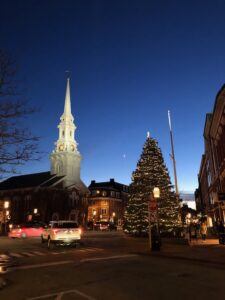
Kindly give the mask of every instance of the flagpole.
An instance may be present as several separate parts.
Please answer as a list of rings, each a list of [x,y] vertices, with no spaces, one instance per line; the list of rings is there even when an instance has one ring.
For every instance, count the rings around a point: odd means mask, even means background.
[[[178,182],[177,177],[176,164],[174,148],[173,135],[171,121],[170,111],[168,109],[168,117],[170,133],[171,149],[172,152],[171,155],[170,155],[173,162],[174,178],[175,183],[175,187],[176,195],[179,202],[179,197]]]

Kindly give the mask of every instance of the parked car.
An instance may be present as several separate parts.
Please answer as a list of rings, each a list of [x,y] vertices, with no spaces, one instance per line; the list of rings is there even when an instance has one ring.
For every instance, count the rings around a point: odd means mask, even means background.
[[[109,230],[112,231],[114,230],[115,232],[117,229],[117,225],[115,223],[111,222],[109,224]]]
[[[41,234],[41,239],[43,243],[46,242],[48,243],[48,248],[49,248],[54,244],[71,244],[78,243],[81,239],[81,235],[82,231],[79,227],[77,223],[73,221],[67,221],[61,220],[63,221],[51,221],[48,226],[44,229],[42,235]]]
[[[109,222],[105,221],[98,221],[94,223],[94,230],[100,230],[102,231],[109,230]]]
[[[10,230],[8,234],[9,237],[12,238],[18,238],[37,237],[41,237],[42,234],[44,229],[45,224],[40,222],[29,222],[24,224],[18,225],[13,225]]]
[[[87,224],[87,228],[86,226],[87,230],[93,230],[94,222],[92,221],[88,221]]]

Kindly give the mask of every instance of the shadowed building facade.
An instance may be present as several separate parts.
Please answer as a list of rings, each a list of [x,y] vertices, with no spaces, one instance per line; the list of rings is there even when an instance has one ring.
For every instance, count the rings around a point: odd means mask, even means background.
[[[216,97],[213,112],[206,115],[204,131],[204,153],[202,157],[200,168],[198,176],[199,186],[195,193],[196,197],[196,205],[197,209],[207,215],[208,215],[210,225],[218,220],[225,222],[225,86],[223,86]]]

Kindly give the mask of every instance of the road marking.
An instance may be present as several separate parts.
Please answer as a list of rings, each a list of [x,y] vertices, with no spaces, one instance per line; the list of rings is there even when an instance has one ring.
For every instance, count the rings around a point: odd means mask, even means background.
[[[6,260],[11,258],[9,255],[5,254],[0,254],[0,260],[2,260],[6,259]]]
[[[128,258],[136,257],[139,255],[133,254],[128,254],[126,255],[117,255],[105,257],[89,258],[83,259],[82,258],[80,262],[87,262],[96,261],[109,260],[113,259]]]
[[[80,249],[78,250],[73,250],[70,252],[74,252],[72,253],[77,252],[79,251],[79,253],[82,252],[87,252],[87,250],[85,249]]]
[[[9,255],[13,257],[22,257],[24,256],[18,253],[16,253],[10,252]]]
[[[43,256],[47,254],[42,252],[36,251],[34,251],[32,252],[38,255]]]
[[[97,248],[86,248],[84,249],[80,249],[74,250],[74,252],[76,251],[83,252],[87,252],[98,251],[102,251],[105,249]]]
[[[30,298],[27,299],[30,300],[35,300],[44,299],[56,296],[55,300],[62,300],[62,297],[67,294],[71,294],[74,293],[86,299],[91,300],[96,300],[96,299],[76,289],[72,289],[74,290],[69,290],[57,293],[48,294],[36,297]]]
[[[73,260],[66,260],[64,261],[52,262],[36,264],[13,267],[12,270],[22,270],[39,268],[51,266],[56,266],[66,264],[75,263],[75,261]],[[134,254],[128,254],[126,255],[118,255],[102,257],[89,258],[83,259],[80,260],[80,263],[90,262],[97,261],[103,261],[115,259],[128,258],[138,257],[138,255]]]
[[[56,252],[56,251],[43,252],[35,250],[36,251],[22,252],[17,253],[13,252],[10,252],[6,254],[0,254],[0,256],[2,255],[6,255],[8,258],[13,257],[20,258],[37,256],[37,255],[41,256],[45,256],[50,254],[55,255],[57,255],[69,253],[73,252],[74,253],[85,253],[97,251],[102,251],[105,249],[99,248],[85,248],[83,249],[72,249],[74,250]]]
[[[88,248],[85,250],[90,251],[102,251],[104,249],[98,248]]]
[[[22,255],[31,257],[34,256],[36,255],[30,252],[22,252]]]
[[[12,268],[12,270],[18,270],[29,269],[40,268],[50,266],[54,266],[66,264],[73,263],[75,262],[72,260],[65,260],[67,261],[62,261],[54,262],[46,263],[36,264],[28,265],[20,266]]]

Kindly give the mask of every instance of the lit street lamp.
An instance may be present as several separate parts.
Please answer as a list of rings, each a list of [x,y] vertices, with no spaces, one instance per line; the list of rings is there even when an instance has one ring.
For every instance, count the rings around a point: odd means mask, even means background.
[[[153,192],[154,198],[160,198],[160,189],[158,187],[154,187]]]
[[[160,236],[158,220],[158,210],[157,201],[156,201],[160,196],[160,190],[158,187],[154,187],[153,192],[150,196],[149,206],[148,210],[149,222],[149,240],[150,250],[160,250]],[[155,223],[154,231],[152,233],[152,223]]]
[[[93,213],[93,222],[92,220],[93,226],[93,231],[94,229],[95,217],[97,213],[96,210],[93,210],[92,215]]]
[[[112,219],[113,223],[115,223],[115,219],[116,213],[114,211],[112,214]]]
[[[10,204],[9,201],[4,201],[4,209],[3,213],[4,221],[4,234],[5,234],[7,233],[6,222],[9,217],[9,208]]]
[[[9,207],[9,201],[4,201],[4,209],[8,209]]]

